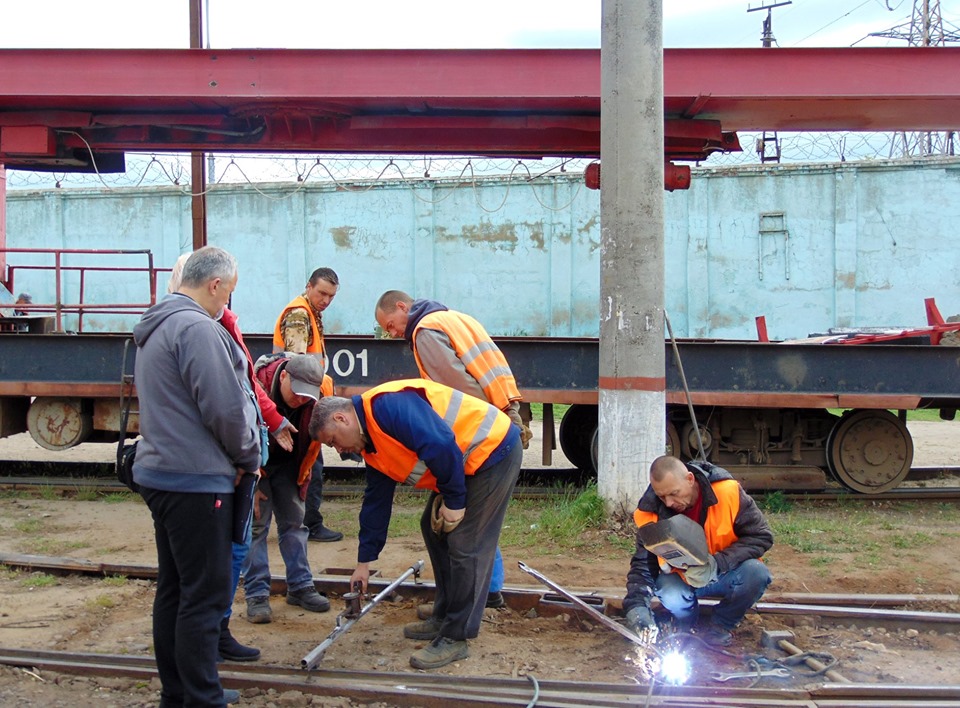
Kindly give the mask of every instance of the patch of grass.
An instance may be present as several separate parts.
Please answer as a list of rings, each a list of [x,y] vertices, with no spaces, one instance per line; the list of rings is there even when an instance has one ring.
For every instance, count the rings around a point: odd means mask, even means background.
[[[90,542],[79,540],[68,540],[52,538],[43,536],[34,538],[26,539],[22,542],[22,546],[30,553],[41,555],[61,555],[66,551],[90,547]]]
[[[102,594],[94,598],[87,601],[86,605],[91,609],[110,609],[116,606],[117,603],[115,599],[109,595]]]
[[[130,501],[135,499],[135,495],[131,492],[110,492],[100,497],[100,500],[106,503],[117,503]]]
[[[119,587],[124,586],[128,583],[128,578],[121,576],[105,576],[101,582],[105,585],[113,587]]]
[[[38,588],[49,587],[58,585],[58,579],[54,576],[42,573],[38,573],[34,574],[31,574],[27,577],[21,579],[20,584],[24,587]]]
[[[39,488],[39,494],[40,498],[49,501],[54,501],[62,498],[61,492],[51,485],[44,485]]]
[[[43,529],[44,523],[42,519],[32,517],[25,519],[19,520],[14,523],[14,528],[19,532],[25,534],[35,534],[39,532]]]
[[[766,513],[780,513],[790,511],[793,507],[793,502],[787,498],[784,492],[779,490],[764,495],[757,500],[758,506]]]
[[[892,537],[891,544],[898,549],[911,549],[927,547],[933,543],[933,537],[926,533],[920,532],[908,534],[898,534]]]
[[[554,421],[559,422],[569,409],[571,406],[568,404],[553,404],[553,411]],[[530,403],[533,420],[542,421],[543,419],[543,403]]]

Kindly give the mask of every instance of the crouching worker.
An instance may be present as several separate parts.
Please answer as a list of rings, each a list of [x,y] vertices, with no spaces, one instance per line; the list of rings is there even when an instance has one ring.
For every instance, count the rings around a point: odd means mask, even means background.
[[[309,428],[311,437],[343,453],[361,453],[367,465],[367,480],[360,516],[358,563],[349,583],[360,582],[366,591],[370,564],[377,559],[386,541],[396,483],[402,483],[431,491],[421,518],[421,530],[434,572],[436,588],[433,616],[403,627],[404,637],[431,642],[411,655],[410,664],[417,669],[438,668],[469,656],[467,640],[478,636],[502,524],[520,469],[522,453],[519,430],[504,413],[488,403],[441,384],[421,379],[387,382],[351,399],[326,396],[316,403]]]
[[[627,594],[623,603],[628,625],[642,637],[656,637],[657,625],[650,608],[650,601],[655,596],[672,616],[679,630],[688,631],[697,626],[699,610],[698,599],[704,597],[720,598],[708,623],[696,631],[703,640],[715,646],[726,646],[732,642],[732,631],[763,594],[773,578],[760,556],[773,545],[773,535],[766,520],[754,501],[726,470],[706,462],[684,463],[673,456],[661,456],[651,464],[650,484],[638,503],[634,518],[638,527],[636,552],[632,558],[627,579]],[[679,516],[684,515],[702,528],[705,536],[704,563],[681,569],[648,550],[650,533],[644,541],[643,527]]]

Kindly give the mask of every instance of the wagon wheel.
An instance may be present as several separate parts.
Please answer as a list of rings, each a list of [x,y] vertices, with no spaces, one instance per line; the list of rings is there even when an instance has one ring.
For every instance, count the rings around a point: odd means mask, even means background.
[[[563,416],[559,430],[559,443],[564,456],[578,469],[596,472],[592,462],[591,446],[598,423],[598,406],[576,404],[571,406]]]
[[[665,454],[679,458],[681,457],[681,451],[680,438],[676,427],[673,422],[668,420],[666,423],[666,439]]]
[[[856,491],[867,494],[877,494],[896,487],[903,481],[909,472],[913,458],[913,445],[911,436],[904,423],[896,416],[885,410],[858,410],[845,414],[837,423],[828,437],[827,458],[829,469],[843,484]]]

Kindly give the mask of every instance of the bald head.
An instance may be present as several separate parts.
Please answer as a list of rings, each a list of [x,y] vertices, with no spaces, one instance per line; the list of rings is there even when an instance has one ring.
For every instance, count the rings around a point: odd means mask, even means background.
[[[699,497],[699,487],[693,474],[679,458],[665,455],[657,458],[651,465],[650,472],[651,486],[654,492],[664,504],[674,511],[680,513],[694,505]]]

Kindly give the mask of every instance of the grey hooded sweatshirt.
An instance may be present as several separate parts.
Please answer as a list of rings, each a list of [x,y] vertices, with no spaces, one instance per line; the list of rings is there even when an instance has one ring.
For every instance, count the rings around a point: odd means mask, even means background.
[[[135,480],[140,486],[165,491],[188,492],[233,493],[236,467],[254,473],[260,466],[260,443],[255,404],[251,396],[245,356],[226,331],[198,304],[186,295],[174,293],[148,309],[132,332],[138,348],[135,366],[135,385],[138,393],[141,440],[138,445],[133,471]]]

